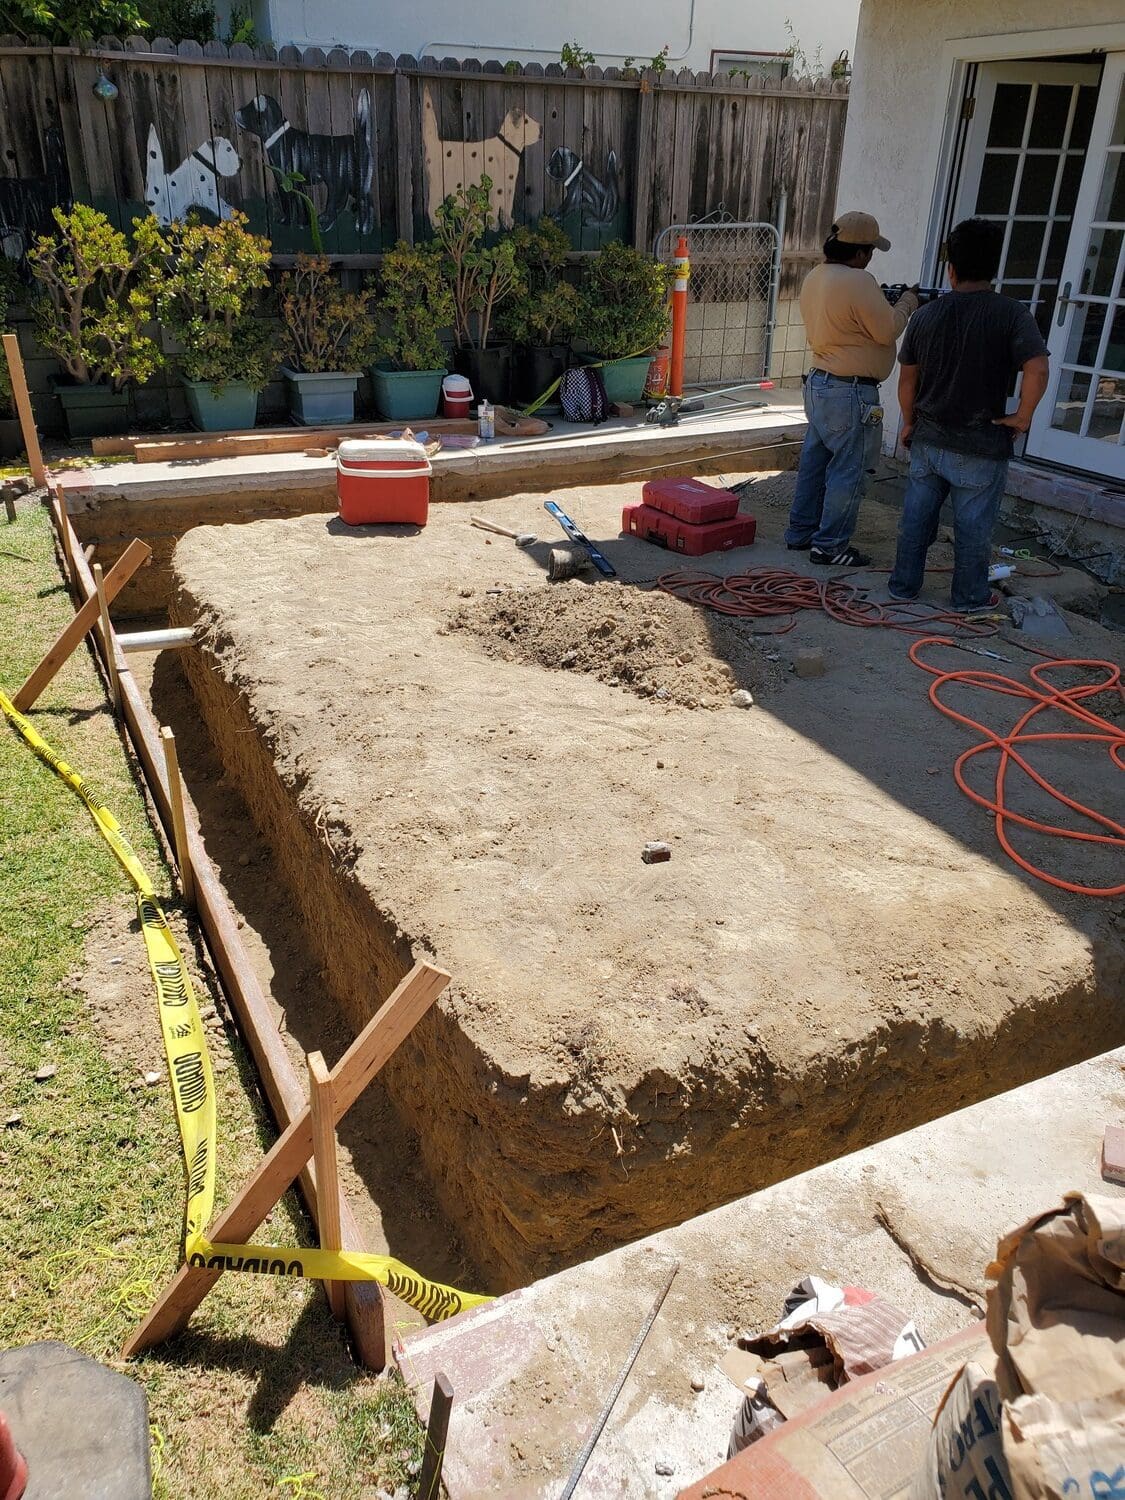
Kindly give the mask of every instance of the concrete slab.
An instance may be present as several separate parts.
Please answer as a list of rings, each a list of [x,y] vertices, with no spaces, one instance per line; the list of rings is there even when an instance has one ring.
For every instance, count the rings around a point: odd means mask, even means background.
[[[445,1373],[456,1392],[444,1473],[451,1500],[501,1494],[507,1500],[556,1497],[669,1266],[676,1259],[681,1269],[588,1466],[579,1492],[589,1500],[667,1500],[723,1460],[739,1396],[718,1366],[734,1336],[772,1325],[790,1288],[808,1273],[876,1290],[914,1318],[928,1343],[973,1323],[986,1286],[984,1271],[1001,1233],[1056,1203],[1068,1189],[1122,1196],[1125,1190],[1101,1182],[1098,1163],[1104,1123],[1125,1118],[1125,1051],[1116,1051],[907,1132],[524,1289],[469,1314],[407,1337],[400,1361],[424,1420],[434,1373]],[[658,1476],[657,1460],[673,1472]]]
[[[42,1342],[0,1352],[0,1408],[8,1419],[14,1441],[28,1463],[27,1500],[147,1500],[151,1493],[147,1401],[143,1389],[134,1381],[59,1342]]]
[[[133,579],[114,606],[115,616],[159,610],[167,605],[171,553],[177,539],[198,524],[240,524],[266,518],[335,510],[335,458],[297,454],[110,464],[61,475],[58,485],[82,545],[97,544],[102,565],[108,568],[132,538],[139,537],[153,548],[152,562]],[[430,493],[434,502],[473,500],[519,492],[542,493],[581,482],[606,483],[650,467],[655,474],[682,472],[713,473],[733,466],[745,470],[782,468],[795,463],[806,425],[800,399],[791,391],[761,391],[762,408],[687,414],[671,430],[648,426],[642,418],[614,419],[593,430],[557,420],[551,432],[539,439],[501,439],[473,450],[452,450],[436,455]]]

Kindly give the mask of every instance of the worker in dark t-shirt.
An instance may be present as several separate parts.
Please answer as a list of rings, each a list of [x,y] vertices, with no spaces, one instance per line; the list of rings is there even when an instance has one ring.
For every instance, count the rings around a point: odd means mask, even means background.
[[[900,352],[899,398],[902,416],[901,441],[911,449],[910,469],[889,592],[897,600],[914,599],[922,587],[927,551],[936,536],[939,512],[947,497],[953,508],[954,558],[951,599],[954,611],[971,613],[994,608],[1000,600],[989,589],[988,574],[992,531],[1004,489],[1014,434],[1026,432],[1049,379],[1047,347],[1027,307],[992,290],[1003,243],[1003,225],[973,218],[957,225],[948,238],[947,255],[951,291],[918,311],[910,321]],[[1006,416],[1007,395],[1017,372],[1023,372],[1018,409]]]

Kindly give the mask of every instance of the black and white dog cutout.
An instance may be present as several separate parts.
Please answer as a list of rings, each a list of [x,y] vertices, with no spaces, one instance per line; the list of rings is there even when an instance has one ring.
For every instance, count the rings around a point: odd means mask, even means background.
[[[370,195],[374,170],[371,130],[371,106],[369,92],[364,88],[357,97],[355,128],[351,134],[331,135],[313,133],[291,125],[276,98],[265,94],[257,95],[235,113],[239,127],[259,137],[268,164],[280,175],[298,174],[308,188],[323,185],[326,203],[317,215],[323,228],[331,228],[350,203],[354,211],[356,231],[365,234],[374,230],[374,209]],[[281,193],[285,222],[292,225],[308,210],[295,193]]]

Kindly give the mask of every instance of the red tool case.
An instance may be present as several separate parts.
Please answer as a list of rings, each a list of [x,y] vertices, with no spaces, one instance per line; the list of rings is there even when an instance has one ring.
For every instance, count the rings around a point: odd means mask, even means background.
[[[686,556],[696,556],[752,544],[755,538],[756,522],[752,516],[744,515],[703,524],[692,524],[645,503],[634,503],[624,507],[622,515],[622,531]]]
[[[733,519],[737,516],[739,505],[738,497],[730,491],[706,484],[694,478],[669,478],[644,483],[642,493],[644,504],[690,524],[699,525]]]

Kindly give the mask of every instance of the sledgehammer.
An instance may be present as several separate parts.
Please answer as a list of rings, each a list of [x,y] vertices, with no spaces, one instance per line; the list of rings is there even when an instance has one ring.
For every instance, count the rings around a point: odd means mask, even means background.
[[[472,516],[470,520],[470,525],[513,539],[518,547],[525,548],[531,546],[538,540],[535,534],[517,532],[480,517]]]

